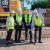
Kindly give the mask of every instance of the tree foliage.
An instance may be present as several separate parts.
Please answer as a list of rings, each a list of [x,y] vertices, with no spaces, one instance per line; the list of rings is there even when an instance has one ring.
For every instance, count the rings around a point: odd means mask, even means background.
[[[41,1],[39,2],[35,2],[33,3],[31,8],[32,10],[36,8],[50,8],[50,2],[48,1]]]

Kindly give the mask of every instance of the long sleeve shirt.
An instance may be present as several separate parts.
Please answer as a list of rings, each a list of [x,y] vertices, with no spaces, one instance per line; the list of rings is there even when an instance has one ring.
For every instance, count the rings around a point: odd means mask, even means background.
[[[7,27],[8,25],[8,24],[10,21],[11,19],[14,27],[14,18],[12,17],[8,18],[10,17],[7,17],[6,24]]]
[[[34,21],[35,17],[34,13],[33,15],[32,13],[32,21],[31,28],[35,27]],[[39,18],[40,16],[42,20],[42,24],[44,24],[44,17],[40,14],[39,13]]]

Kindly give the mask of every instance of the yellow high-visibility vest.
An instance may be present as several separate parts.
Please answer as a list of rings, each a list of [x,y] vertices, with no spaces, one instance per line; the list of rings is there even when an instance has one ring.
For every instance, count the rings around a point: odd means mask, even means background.
[[[26,12],[25,17],[25,22],[29,24],[30,24],[31,19],[32,15],[31,13],[30,15],[30,12],[28,17]]]
[[[42,24],[42,20],[40,16],[39,18],[39,14],[37,18],[36,19],[36,15],[34,21],[34,22],[36,26],[41,26]]]
[[[13,22],[10,18],[12,17],[10,15],[9,17],[8,28],[10,29],[14,29],[14,20]]]
[[[20,24],[22,21],[22,14],[18,14],[20,15],[16,14],[16,21],[18,21]],[[17,25],[16,23],[14,24]]]

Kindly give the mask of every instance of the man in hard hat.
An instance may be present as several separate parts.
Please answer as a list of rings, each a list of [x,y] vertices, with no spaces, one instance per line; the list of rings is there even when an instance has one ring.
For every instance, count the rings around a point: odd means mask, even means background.
[[[28,31],[29,29],[30,39],[30,43],[33,43],[32,38],[32,32],[31,28],[32,18],[32,14],[30,12],[30,8],[28,8],[30,7],[26,8],[26,12],[24,16],[24,20],[25,32],[25,41],[29,40],[28,39]]]
[[[12,32],[14,28],[14,17],[13,19],[15,12],[13,10],[10,12],[10,16],[8,17],[7,18],[6,25],[7,31],[8,35],[7,33],[6,43],[7,45],[10,44],[14,44],[11,42],[11,38]]]
[[[15,23],[15,41],[16,43],[21,42],[21,38],[20,40],[21,35],[22,23],[23,25],[22,18],[21,9],[19,8],[18,7],[17,12],[14,17]]]
[[[32,12],[34,13],[32,18],[32,22],[33,30],[35,29],[35,43],[34,44],[38,43],[37,42],[37,34],[37,30],[39,30],[39,41],[38,42],[41,43],[42,43],[41,39],[42,27],[43,25],[44,27],[44,19],[42,15],[38,13],[38,11],[36,9]]]

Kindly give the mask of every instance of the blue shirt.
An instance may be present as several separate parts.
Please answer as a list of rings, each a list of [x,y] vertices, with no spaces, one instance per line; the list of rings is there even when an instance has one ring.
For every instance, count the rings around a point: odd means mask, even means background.
[[[32,13],[32,21],[31,28],[34,28],[35,26],[34,21],[35,17],[34,15],[33,17],[34,13]],[[44,18],[40,13],[39,16],[40,16],[42,20],[42,24],[44,24]],[[34,19],[33,20],[33,18],[34,18]]]

